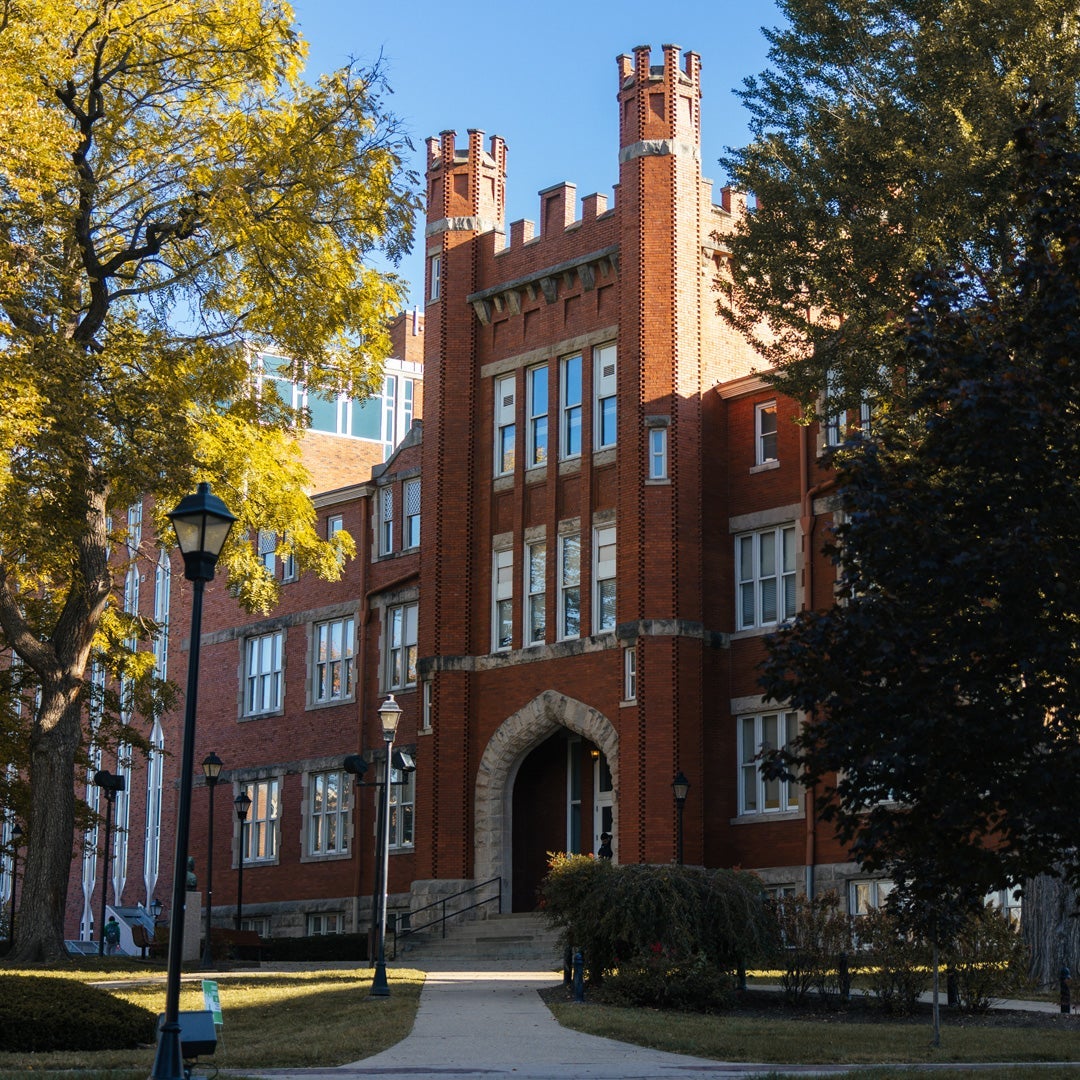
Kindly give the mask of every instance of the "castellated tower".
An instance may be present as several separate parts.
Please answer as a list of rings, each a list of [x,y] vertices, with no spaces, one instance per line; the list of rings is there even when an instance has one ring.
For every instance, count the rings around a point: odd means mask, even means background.
[[[621,861],[669,861],[677,842],[670,780],[681,769],[703,784],[703,718],[710,671],[720,668],[720,638],[704,587],[703,395],[719,380],[749,371],[751,359],[717,320],[712,285],[730,212],[711,203],[711,185],[700,176],[700,58],[669,44],[656,66],[646,46],[618,59],[619,158],[615,206],[599,193],[578,200],[575,185],[564,181],[539,192],[538,220],[504,224],[506,145],[472,130],[463,150],[452,131],[428,142],[424,474],[419,636],[420,678],[430,723],[417,801],[425,820],[417,841],[418,879],[501,880],[508,906],[532,909],[549,850],[595,851],[608,831]],[[686,860],[704,858],[703,816],[687,810]]]

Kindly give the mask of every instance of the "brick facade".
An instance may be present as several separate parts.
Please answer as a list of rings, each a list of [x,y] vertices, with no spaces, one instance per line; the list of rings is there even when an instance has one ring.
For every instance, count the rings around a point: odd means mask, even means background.
[[[244,616],[219,582],[207,588],[197,761],[213,748],[224,761],[214,856],[214,922],[228,923],[234,911],[238,836],[230,799],[244,786],[277,781],[276,852],[245,863],[244,912],[274,934],[303,934],[320,914],[332,915],[344,929],[365,929],[374,881],[374,788],[340,788],[342,833],[332,853],[313,852],[313,778],[338,771],[346,754],[380,757],[377,706],[391,690],[404,711],[398,741],[417,762],[411,842],[399,843],[390,860],[391,909],[405,909],[470,882],[497,880],[507,909],[530,908],[550,849],[593,851],[609,828],[617,861],[671,862],[679,839],[671,779],[681,770],[691,782],[683,823],[685,862],[759,869],[769,885],[805,888],[853,874],[844,852],[813,820],[812,797],[758,788],[739,735],[770,730],[778,714],[762,705],[754,678],[765,632],[796,605],[827,604],[836,572],[818,552],[829,523],[828,476],[818,465],[819,434],[756,373],[757,358],[717,311],[717,284],[745,199],[701,177],[701,60],[666,45],[657,57],[645,46],[617,59],[618,181],[613,206],[601,195],[578,196],[566,182],[539,193],[538,224],[504,221],[507,150],[502,138],[445,132],[428,143],[425,306],[395,325],[395,352],[407,366],[423,362],[423,418],[385,463],[360,460],[367,451],[328,434],[304,440],[325,492],[315,499],[322,527],[338,515],[359,549],[338,583],[302,579],[282,585],[281,603],[266,620]],[[352,618],[355,660],[351,690],[327,702],[313,701],[318,626]],[[281,704],[252,715],[246,705],[252,638],[282,635]],[[176,756],[167,758],[159,896],[166,897]],[[191,852],[205,864],[207,792],[195,792]],[[173,626],[185,625],[188,586],[174,573]],[[410,543],[404,511],[419,493],[420,543]],[[171,674],[180,680],[187,659],[175,632]],[[179,720],[173,715],[166,729],[166,751],[179,752]],[[129,859],[141,859],[141,839],[132,828]],[[145,767],[136,761],[133,787],[146,789]],[[394,827],[409,830],[404,809]]]

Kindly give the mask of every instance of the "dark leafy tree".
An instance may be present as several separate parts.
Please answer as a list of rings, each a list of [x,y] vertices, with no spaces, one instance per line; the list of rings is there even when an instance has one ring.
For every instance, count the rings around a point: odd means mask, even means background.
[[[1017,212],[1012,262],[981,298],[973,298],[961,273],[924,274],[899,354],[910,389],[875,424],[872,438],[858,438],[836,453],[840,508],[834,552],[839,566],[839,599],[829,611],[804,612],[770,639],[762,680],[772,698],[787,701],[812,717],[792,749],[771,760],[825,790],[824,813],[864,866],[896,880],[895,906],[908,925],[944,944],[963,912],[978,905],[987,891],[1052,869],[1075,887],[1080,881],[1080,819],[1076,812],[1080,751],[1080,370],[1080,154],[1073,124],[1042,111],[1016,134]]]

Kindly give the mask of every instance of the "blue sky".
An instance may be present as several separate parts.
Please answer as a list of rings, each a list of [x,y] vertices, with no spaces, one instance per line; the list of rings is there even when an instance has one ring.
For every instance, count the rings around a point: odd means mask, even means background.
[[[425,139],[445,129],[457,130],[460,144],[471,127],[504,137],[508,146],[507,221],[538,218],[538,191],[564,180],[577,184],[578,199],[595,191],[610,195],[617,176],[616,56],[644,43],[653,46],[653,63],[660,62],[660,47],[668,42],[702,55],[703,173],[720,184],[725,178],[717,160],[726,147],[746,141],[745,113],[732,91],[765,66],[767,44],[759,29],[781,21],[771,0],[748,0],[740,5],[720,0],[637,0],[579,5],[508,3],[455,6],[422,0],[401,7],[383,0],[291,0],[302,32],[310,47],[308,72],[315,74],[342,66],[351,56],[368,63],[382,53],[394,93],[390,105],[410,131],[416,148],[414,166],[423,173]],[[416,250],[400,267],[406,277],[415,281],[422,263]]]

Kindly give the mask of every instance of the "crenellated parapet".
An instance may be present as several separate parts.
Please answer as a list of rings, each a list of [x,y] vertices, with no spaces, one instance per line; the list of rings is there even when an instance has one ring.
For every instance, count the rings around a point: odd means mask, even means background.
[[[427,141],[427,236],[460,231],[483,233],[493,230],[501,232],[504,228],[507,146],[500,136],[492,136],[487,150],[484,146],[484,132],[470,128],[466,148],[458,149],[456,132],[447,130]]]

